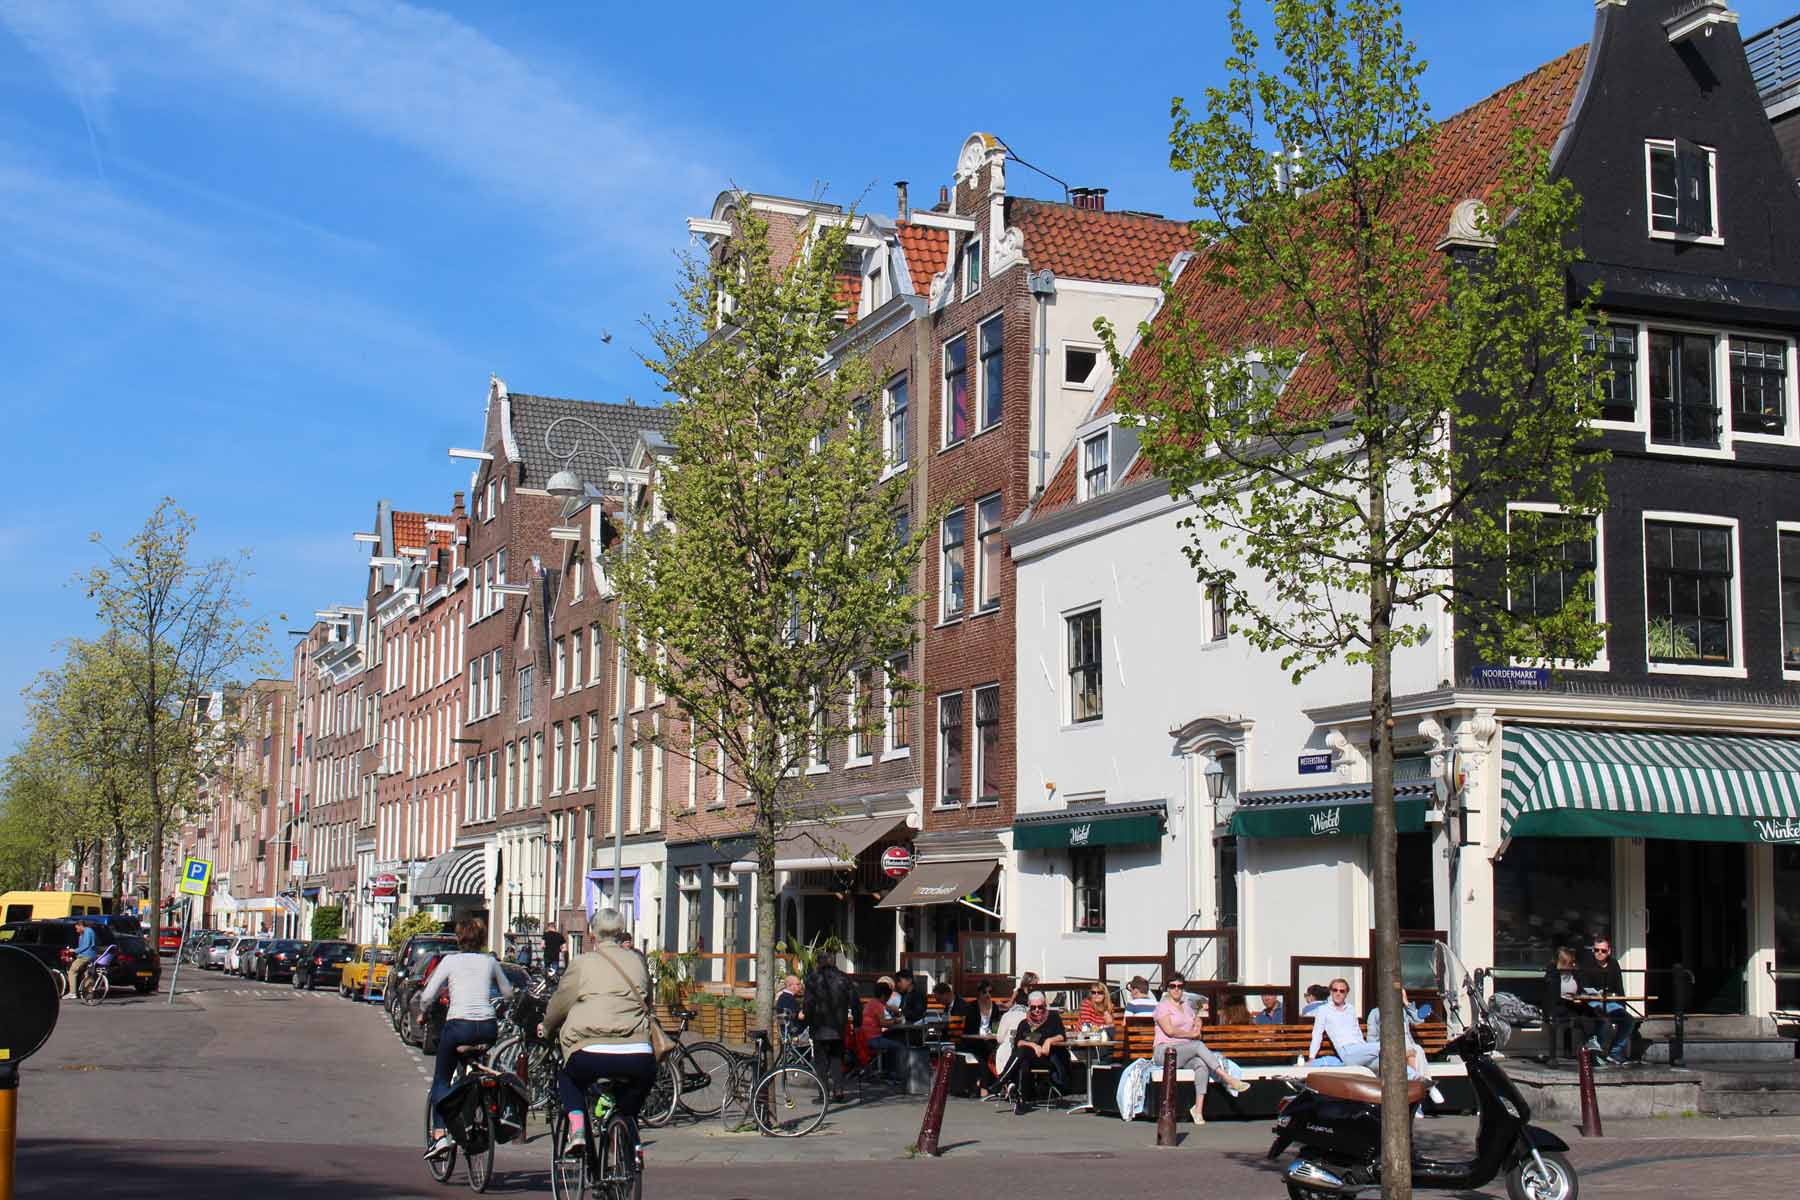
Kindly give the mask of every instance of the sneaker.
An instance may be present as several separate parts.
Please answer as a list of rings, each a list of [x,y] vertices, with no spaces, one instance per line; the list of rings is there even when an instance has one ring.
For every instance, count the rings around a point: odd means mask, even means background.
[[[1587,1050],[1590,1054],[1598,1056],[1604,1053],[1603,1049],[1598,1042],[1597,1037],[1589,1037],[1583,1045],[1583,1049]]]
[[[1435,1084],[1430,1087],[1428,1092],[1428,1096],[1434,1104],[1441,1106],[1446,1103],[1445,1097],[1439,1088]]]
[[[455,1144],[453,1139],[446,1133],[437,1138],[422,1156],[427,1159],[438,1158],[452,1150]]]
[[[566,1159],[580,1159],[585,1155],[586,1151],[585,1137],[581,1131],[575,1131],[568,1139],[563,1150],[562,1157]]]

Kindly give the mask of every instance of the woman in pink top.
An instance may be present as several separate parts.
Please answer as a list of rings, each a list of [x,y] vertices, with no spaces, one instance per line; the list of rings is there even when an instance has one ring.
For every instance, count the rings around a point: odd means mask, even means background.
[[[1163,1066],[1165,1047],[1174,1046],[1177,1070],[1193,1069],[1195,1078],[1195,1102],[1191,1114],[1195,1124],[1204,1124],[1203,1105],[1209,1076],[1216,1079],[1235,1095],[1248,1090],[1249,1083],[1232,1078],[1224,1069],[1222,1060],[1201,1041],[1200,1018],[1190,1016],[1183,1003],[1185,979],[1177,973],[1166,981],[1163,996],[1155,1011],[1154,1061],[1159,1069]]]

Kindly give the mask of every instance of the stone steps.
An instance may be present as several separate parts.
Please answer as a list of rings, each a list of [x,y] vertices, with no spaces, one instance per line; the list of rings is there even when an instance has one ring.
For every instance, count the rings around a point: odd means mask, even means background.
[[[1766,1063],[1770,1064],[1793,1063],[1796,1057],[1794,1039],[1774,1037],[1687,1037],[1684,1042],[1684,1060],[1689,1066],[1714,1063]],[[1661,1065],[1670,1063],[1670,1042],[1659,1040],[1652,1043],[1645,1052],[1645,1061]]]
[[[1729,1116],[1800,1115],[1800,1065],[1790,1064],[1782,1067],[1762,1066],[1701,1070],[1701,1111],[1710,1115]]]

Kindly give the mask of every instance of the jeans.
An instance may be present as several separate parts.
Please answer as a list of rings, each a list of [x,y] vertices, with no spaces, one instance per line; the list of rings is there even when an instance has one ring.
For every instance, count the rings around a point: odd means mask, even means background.
[[[434,1076],[430,1091],[430,1101],[435,1109],[450,1089],[450,1081],[460,1057],[457,1051],[458,1045],[491,1044],[498,1038],[498,1023],[494,1020],[475,1021],[458,1019],[446,1021],[439,1038]],[[437,1119],[441,1128],[443,1120],[440,1112]]]
[[[1035,1080],[1033,1069],[1040,1061],[1047,1066],[1051,1083],[1060,1091],[1067,1091],[1067,1065],[1070,1060],[1069,1052],[1059,1046],[1054,1048],[1045,1056],[1040,1056],[1033,1046],[1021,1044],[1015,1047],[1013,1058],[1009,1065],[1008,1073],[1016,1079],[1020,1103],[1030,1104],[1035,1102]]]
[[[578,1051],[568,1056],[557,1078],[559,1099],[565,1113],[584,1112],[586,1092],[598,1079],[612,1080],[615,1110],[635,1123],[656,1079],[658,1065],[653,1054],[639,1052],[618,1054]]]
[[[1608,1002],[1602,1005],[1590,1003],[1588,1007],[1599,1015],[1593,1034],[1606,1054],[1611,1058],[1623,1060],[1629,1056],[1632,1037],[1638,1025],[1636,1018],[1632,1016],[1623,1004],[1616,1002]]]
[[[1338,1048],[1338,1056],[1344,1065],[1366,1067],[1372,1069],[1377,1069],[1380,1057],[1380,1043],[1375,1041],[1365,1041]]]
[[[878,1062],[882,1074],[892,1075],[896,1072],[899,1053],[903,1044],[881,1035],[869,1039],[864,1043],[871,1063]]]

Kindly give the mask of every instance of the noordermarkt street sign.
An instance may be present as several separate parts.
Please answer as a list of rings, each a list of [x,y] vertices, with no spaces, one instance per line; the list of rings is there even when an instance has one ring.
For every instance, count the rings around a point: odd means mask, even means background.
[[[178,885],[178,890],[185,894],[202,897],[206,895],[214,865],[208,861],[189,857],[184,863],[181,880]]]

